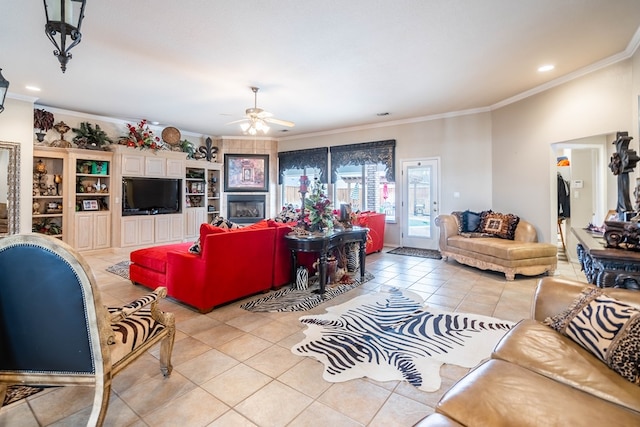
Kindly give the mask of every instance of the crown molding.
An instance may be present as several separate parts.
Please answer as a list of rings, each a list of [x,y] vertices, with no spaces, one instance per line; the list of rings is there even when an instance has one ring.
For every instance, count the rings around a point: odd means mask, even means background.
[[[35,104],[39,98],[37,97],[30,96],[9,92],[7,92],[6,97],[8,99],[12,99],[20,101],[29,102]]]

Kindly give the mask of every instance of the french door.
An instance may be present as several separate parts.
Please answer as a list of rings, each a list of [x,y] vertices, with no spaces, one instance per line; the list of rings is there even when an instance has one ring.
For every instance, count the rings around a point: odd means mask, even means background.
[[[401,246],[428,249],[438,249],[438,234],[435,219],[439,212],[439,158],[430,158],[429,159],[402,161],[402,186],[403,190],[402,207],[402,225]]]

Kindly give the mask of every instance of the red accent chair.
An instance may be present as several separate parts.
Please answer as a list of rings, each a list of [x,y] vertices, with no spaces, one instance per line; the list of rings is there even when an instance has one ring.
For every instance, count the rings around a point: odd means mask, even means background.
[[[369,233],[366,246],[366,255],[376,252],[380,252],[383,248],[384,243],[385,223],[386,215],[382,213],[378,213],[370,211],[365,211],[357,214],[355,225],[369,228]]]

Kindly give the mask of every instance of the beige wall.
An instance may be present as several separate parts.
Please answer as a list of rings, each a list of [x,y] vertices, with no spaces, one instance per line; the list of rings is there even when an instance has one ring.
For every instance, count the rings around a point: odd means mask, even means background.
[[[493,173],[493,208],[499,211],[512,212],[525,218],[536,226],[542,241],[555,241],[556,221],[556,212],[551,195],[555,195],[555,186],[550,184],[556,177],[555,164],[550,148],[551,144],[597,135],[613,134],[617,131],[629,131],[637,141],[637,122],[631,122],[632,108],[629,95],[632,91],[632,60],[626,60],[521,101],[492,112]]]
[[[278,150],[285,151],[315,147],[340,145],[394,139],[396,140],[396,195],[402,194],[401,171],[401,162],[406,160],[439,157],[441,182],[440,211],[448,213],[454,210],[474,209],[479,210],[490,208],[492,196],[491,155],[491,119],[489,113],[476,114],[383,127],[297,138],[292,137],[280,140]],[[400,244],[401,223],[387,224],[385,232],[385,243],[391,245]],[[453,192],[460,192],[460,198],[453,198]]]
[[[5,108],[4,112],[0,114],[0,140],[3,141],[20,143],[21,150],[20,154],[21,158],[20,171],[20,198],[19,196],[20,210],[19,216],[20,220],[19,229],[21,233],[27,233],[31,232],[31,215],[33,171],[33,163],[32,159],[33,151],[33,101],[27,100],[19,100],[8,98],[5,101]]]

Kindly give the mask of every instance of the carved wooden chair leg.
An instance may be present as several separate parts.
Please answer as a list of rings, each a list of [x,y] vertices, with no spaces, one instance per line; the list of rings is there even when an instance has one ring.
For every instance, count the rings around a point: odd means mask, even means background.
[[[161,341],[160,350],[160,364],[162,373],[164,377],[169,377],[172,371],[171,356],[174,343],[175,335],[173,330]]]

